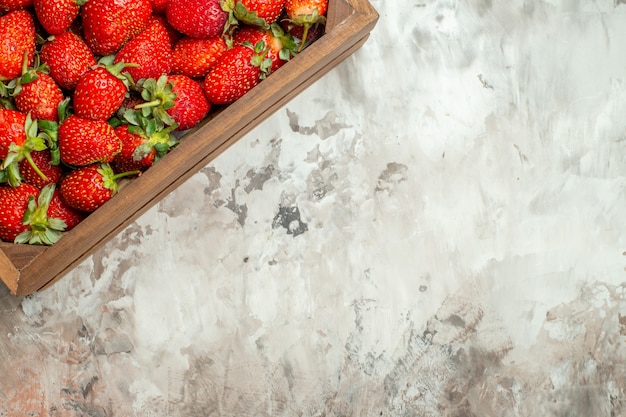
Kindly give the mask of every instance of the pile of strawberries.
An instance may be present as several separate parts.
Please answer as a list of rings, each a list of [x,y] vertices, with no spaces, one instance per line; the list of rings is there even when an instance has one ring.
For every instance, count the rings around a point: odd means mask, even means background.
[[[118,180],[136,177],[165,155],[181,140],[181,133],[197,125],[214,109],[234,102],[322,34],[328,0],[0,0],[0,239],[10,242],[50,245],[111,198],[118,190]]]

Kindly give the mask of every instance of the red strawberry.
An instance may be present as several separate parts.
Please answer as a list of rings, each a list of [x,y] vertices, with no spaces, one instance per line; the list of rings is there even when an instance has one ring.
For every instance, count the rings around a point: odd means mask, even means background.
[[[51,35],[59,35],[68,30],[78,15],[81,7],[88,0],[34,0],[33,3],[35,13],[44,30]]]
[[[189,37],[185,37],[179,40],[176,44],[173,51],[172,74],[180,74],[185,75],[191,78],[201,78],[206,76],[219,57],[227,50],[227,45],[223,38],[219,36],[206,39],[198,39]]]
[[[41,60],[48,65],[50,75],[58,84],[62,88],[68,90],[74,90],[79,78],[88,71],[90,67],[95,66],[97,63],[93,53],[82,38],[78,35],[72,32],[66,32],[54,37],[42,46],[41,55]]]
[[[285,7],[285,11],[288,17],[288,21],[294,25],[303,27],[303,33],[300,39],[302,40],[299,50],[301,50],[307,43],[309,27],[316,26],[325,24],[325,16],[328,6],[328,0],[286,0]]]
[[[16,10],[27,8],[33,5],[33,0],[0,0],[0,14]]]
[[[11,142],[21,146],[26,140],[26,133],[25,128],[26,118],[25,114],[15,110],[4,109],[0,108],[0,159],[4,160],[7,156]]]
[[[39,189],[27,183],[23,183],[16,187],[0,186],[0,239],[13,243],[17,236],[28,229],[28,226],[23,224],[23,219],[29,204],[31,196],[35,198],[39,195]]]
[[[233,102],[241,97],[260,82],[263,75],[271,65],[271,59],[265,58],[266,50],[264,44],[260,41],[254,48],[242,45],[237,45],[230,49],[222,55],[214,67],[205,78],[203,85],[206,96],[211,103],[216,104],[228,104]]]
[[[10,123],[14,123],[10,128],[15,134],[0,137],[0,146],[3,157],[0,174],[0,179],[7,182],[13,186],[19,185],[23,179],[19,167],[21,161],[26,160],[32,170],[40,177],[42,181],[49,182],[49,178],[41,170],[33,159],[31,153],[34,151],[42,151],[47,149],[46,139],[50,139],[48,135],[40,134],[39,127],[37,121],[31,119],[30,114],[24,115],[18,111],[0,109],[0,130]],[[17,125],[24,120],[21,128]]]
[[[47,214],[49,218],[56,218],[64,221],[66,226],[65,231],[68,231],[80,223],[85,217],[85,213],[72,208],[64,201],[59,190],[60,189],[55,189],[54,193],[50,202]]]
[[[130,67],[125,69],[130,75],[134,81],[150,78],[157,78],[162,75],[170,73],[172,66],[172,45],[167,27],[162,19],[154,18],[146,29],[134,37],[125,44],[115,56],[114,63],[124,62],[137,64],[137,67]]]
[[[82,8],[82,19],[86,41],[96,56],[104,56],[110,55],[116,52],[131,38],[144,30],[147,26],[152,13],[152,8],[150,0],[89,0]]]
[[[51,245],[55,243],[63,236],[63,232],[72,228],[82,220],[85,215],[67,206],[61,199],[60,194],[56,189],[54,184],[49,184],[42,189],[37,196],[33,195],[29,196],[28,201],[27,208],[22,219],[22,225],[25,226],[25,230],[14,238],[14,242],[41,245]]]
[[[120,72],[125,66],[124,62],[113,65],[100,65],[89,70],[79,79],[74,91],[73,100],[74,113],[81,118],[92,120],[108,120],[117,110],[123,102],[128,91],[128,81]]]
[[[233,39],[234,43],[241,45],[248,44],[255,45],[260,42],[262,42],[269,47],[266,57],[272,60],[272,64],[269,70],[270,73],[275,71],[296,54],[297,46],[292,36],[286,33],[276,24],[272,24],[268,30],[262,29],[257,27],[249,26],[243,27],[236,32]]]
[[[229,17],[227,26],[237,25],[241,23],[260,27],[265,29],[269,29],[269,25],[275,22],[281,14],[284,8],[285,0],[221,0],[222,9],[229,13]]]
[[[99,162],[110,162],[121,149],[121,143],[114,130],[106,121],[96,121],[81,118],[75,115],[71,115],[61,123],[58,133],[58,142],[61,160],[67,164],[75,166],[83,166]]]
[[[52,163],[52,157],[50,152],[47,148],[46,150],[36,151],[32,151],[30,155],[34,163],[45,176],[48,180],[44,180],[32,167],[26,159],[19,162],[19,168],[23,181],[35,186],[38,188],[42,188],[46,185],[52,183],[57,183],[61,178],[63,171],[61,165]]]
[[[28,68],[24,65],[23,73],[17,83],[13,93],[15,102],[17,109],[25,113],[31,113],[31,117],[35,119],[41,119],[54,121],[58,121],[58,109],[65,97],[61,89],[56,83],[52,77],[47,74],[47,64],[39,65],[37,57],[34,68]]]
[[[142,117],[140,112],[132,112],[126,115],[134,115],[130,118],[133,124],[126,124],[118,127],[114,130],[122,143],[122,150],[115,158],[111,164],[115,172],[124,172],[137,170],[143,171],[151,166],[168,152],[177,142],[176,138],[171,134],[172,127],[164,128],[154,118],[148,119]]]
[[[227,21],[228,15],[220,6],[220,0],[170,0],[166,8],[166,16],[169,23],[178,31],[186,35],[197,38],[210,38],[221,34]]]
[[[172,75],[168,77],[163,76],[156,80],[151,79],[146,81],[143,86],[142,97],[147,102],[136,108],[151,108],[154,116],[165,125],[177,125],[176,130],[186,130],[192,128],[205,118],[211,107],[205,96],[200,83],[184,75]]]
[[[156,14],[161,15],[165,13],[166,6],[169,1],[170,0],[151,0],[152,8],[154,14]]]
[[[33,17],[29,11],[25,10],[17,10],[0,17],[0,80],[9,80],[21,76],[23,59],[25,52],[27,55],[27,64],[32,66],[35,52],[35,29]]]
[[[85,212],[92,212],[111,199],[111,197],[118,192],[118,179],[123,177],[137,174],[138,172],[134,171],[115,174],[109,164],[95,164],[78,168],[68,173],[60,182],[60,191],[63,199],[67,205],[77,210]]]

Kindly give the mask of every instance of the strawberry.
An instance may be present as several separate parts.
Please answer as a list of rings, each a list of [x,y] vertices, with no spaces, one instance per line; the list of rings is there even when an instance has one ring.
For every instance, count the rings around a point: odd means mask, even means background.
[[[83,166],[100,162],[110,162],[121,149],[121,143],[114,130],[106,121],[91,120],[85,119],[75,115],[71,115],[61,123],[58,132],[58,143],[61,159],[64,163],[75,166]]]
[[[35,14],[44,30],[51,35],[59,35],[68,30],[79,14],[80,8],[87,0],[33,0]]]
[[[32,66],[35,50],[35,29],[33,16],[28,10],[17,10],[0,17],[0,80],[9,80],[18,77],[22,71],[22,65],[24,54],[27,53],[27,64]]]
[[[27,8],[33,5],[33,0],[0,0],[0,14],[16,10]]]
[[[163,76],[156,80],[151,79],[146,81],[143,86],[142,98],[147,102],[135,107],[141,109],[150,109],[153,115],[161,122],[166,125],[177,125],[176,130],[186,130],[195,126],[204,119],[211,107],[204,94],[201,84],[197,81],[183,75],[172,75],[168,77]]]
[[[26,132],[25,130],[26,118],[25,114],[16,110],[4,109],[0,108],[0,159],[5,159],[9,151],[10,144],[13,143],[20,145],[26,141]]]
[[[119,63],[124,62],[137,64],[137,67],[130,67],[126,69],[134,81],[150,78],[157,78],[163,74],[169,74],[172,67],[172,45],[167,27],[162,19],[154,18],[146,29],[127,42],[119,51],[115,56],[114,63]]]
[[[173,125],[165,129],[156,119],[152,118],[148,119],[142,116],[140,111],[132,111],[126,114],[127,119],[131,124],[121,125],[114,130],[122,143],[122,150],[115,158],[111,164],[115,172],[123,172],[136,170],[144,171],[165,155],[171,148],[177,144],[177,140],[171,133],[174,127]]]
[[[151,0],[152,10],[153,10],[153,14],[159,15],[163,15],[165,12],[166,7],[169,0]]]
[[[82,8],[82,19],[86,41],[96,56],[105,56],[113,54],[117,51],[131,38],[144,30],[147,26],[152,13],[152,8],[150,0],[89,0]]]
[[[188,37],[184,37],[179,40],[174,47],[173,51],[172,74],[180,74],[185,75],[191,78],[201,78],[206,76],[219,57],[227,50],[227,45],[223,38],[219,36],[206,39],[200,39]]]
[[[74,90],[79,79],[83,75],[88,71],[90,67],[95,66],[97,62],[92,51],[89,48],[83,38],[72,32],[65,32],[50,39],[42,46],[41,55],[41,60],[48,65],[50,75],[57,83],[62,88],[70,91]]]
[[[266,74],[272,63],[271,59],[265,57],[267,50],[262,42],[260,42],[253,47],[245,45],[236,45],[224,53],[218,60],[214,67],[204,79],[203,85],[206,96],[211,103],[216,104],[228,104],[233,102],[241,97],[260,82],[264,74]]]
[[[92,212],[111,199],[118,191],[118,180],[123,177],[136,175],[139,171],[133,171],[115,174],[109,164],[94,164],[78,168],[68,173],[60,182],[60,188],[61,196],[68,206],[84,212]]]
[[[46,179],[42,178],[40,174],[35,171],[28,161],[25,159],[19,162],[19,170],[23,181],[35,186],[38,188],[42,188],[49,183],[57,183],[62,176],[63,170],[61,165],[53,163],[53,158],[49,149],[38,151],[31,151],[30,155],[34,163],[44,175]]]
[[[4,134],[0,136],[0,155],[3,159],[0,174],[0,180],[8,182],[12,186],[16,186],[20,184],[22,180],[18,164],[23,160],[27,160],[34,171],[44,180],[48,180],[44,173],[40,170],[31,157],[31,151],[40,151],[47,148],[43,135],[39,135],[39,131],[37,121],[33,121],[30,116],[14,110],[0,109],[0,130],[4,130]]]
[[[328,6],[328,0],[286,0],[285,7],[285,11],[288,17],[288,21],[293,25],[303,27],[303,32],[299,49],[301,51],[307,42],[309,29],[313,26],[317,26],[325,24],[325,16]]]
[[[55,189],[47,211],[48,218],[56,218],[64,221],[66,226],[65,231],[68,231],[77,225],[86,217],[85,213],[72,208],[64,201],[58,188]]]
[[[275,22],[281,14],[284,8],[285,0],[221,0],[221,6],[224,11],[228,12],[229,16],[226,26],[226,30],[233,26],[244,24],[256,26],[265,29],[269,29],[269,25]]]
[[[26,67],[26,53],[25,58],[22,76],[18,79],[13,93],[15,102],[17,109],[25,113],[31,113],[31,118],[58,121],[58,109],[65,97],[61,89],[56,83],[52,77],[47,74],[48,69],[46,64],[40,65],[36,56],[34,67],[30,68]]]
[[[266,57],[272,60],[272,64],[269,70],[270,73],[275,71],[296,54],[297,45],[292,36],[284,31],[278,24],[274,23],[267,30],[252,26],[243,27],[236,32],[233,39],[234,44],[242,45],[247,44],[255,45],[260,42],[262,42],[269,47]]]
[[[82,220],[85,215],[67,206],[62,200],[59,193],[56,189],[55,184],[49,184],[42,189],[37,196],[33,195],[29,195],[27,207],[22,219],[22,225],[26,227],[23,232],[16,236],[14,240],[15,243],[25,243],[39,245],[51,245],[55,243],[63,236],[63,232],[72,228]]]
[[[102,64],[89,70],[79,79],[73,94],[73,103],[74,113],[81,118],[92,120],[108,120],[117,110],[123,102],[128,91],[128,80],[120,73],[126,65],[125,63],[120,63],[113,65],[106,65],[106,60],[101,60]],[[113,59],[111,55],[108,59]]]
[[[196,38],[210,38],[221,34],[227,21],[228,15],[220,6],[220,0],[170,0],[167,5],[166,10],[166,18],[173,28],[186,35]]]
[[[28,226],[23,224],[23,218],[28,208],[31,197],[36,198],[40,192],[38,188],[26,183],[20,185],[15,187],[4,186],[0,186],[0,238],[5,241],[12,242],[16,239],[16,237],[29,228]]]

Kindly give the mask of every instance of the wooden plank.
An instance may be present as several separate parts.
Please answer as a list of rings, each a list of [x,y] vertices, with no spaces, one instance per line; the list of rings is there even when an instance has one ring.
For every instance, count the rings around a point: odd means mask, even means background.
[[[241,99],[218,112],[185,135],[180,145],[140,177],[127,183],[121,192],[109,202],[92,214],[57,243],[51,247],[26,250],[22,245],[5,244],[0,250],[10,265],[5,269],[0,258],[0,271],[8,271],[17,276],[4,281],[13,293],[19,295],[28,294],[48,286],[64,276],[101,246],[114,237],[147,210],[205,166],[219,154],[350,55],[364,43],[379,17],[366,0],[331,0],[330,17],[327,33]]]

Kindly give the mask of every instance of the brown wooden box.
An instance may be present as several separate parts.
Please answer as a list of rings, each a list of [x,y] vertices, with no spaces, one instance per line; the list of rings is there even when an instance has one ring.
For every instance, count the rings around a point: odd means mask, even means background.
[[[377,22],[378,14],[367,0],[330,0],[325,34],[301,53],[239,100],[211,116],[197,127],[186,133],[177,147],[140,177],[126,183],[119,193],[67,234],[57,243],[49,247],[22,245],[0,242],[0,277],[14,295],[26,295],[45,288],[63,277],[101,246],[114,237],[147,210],[205,166],[231,145],[305,89],[349,56],[364,43]]]

